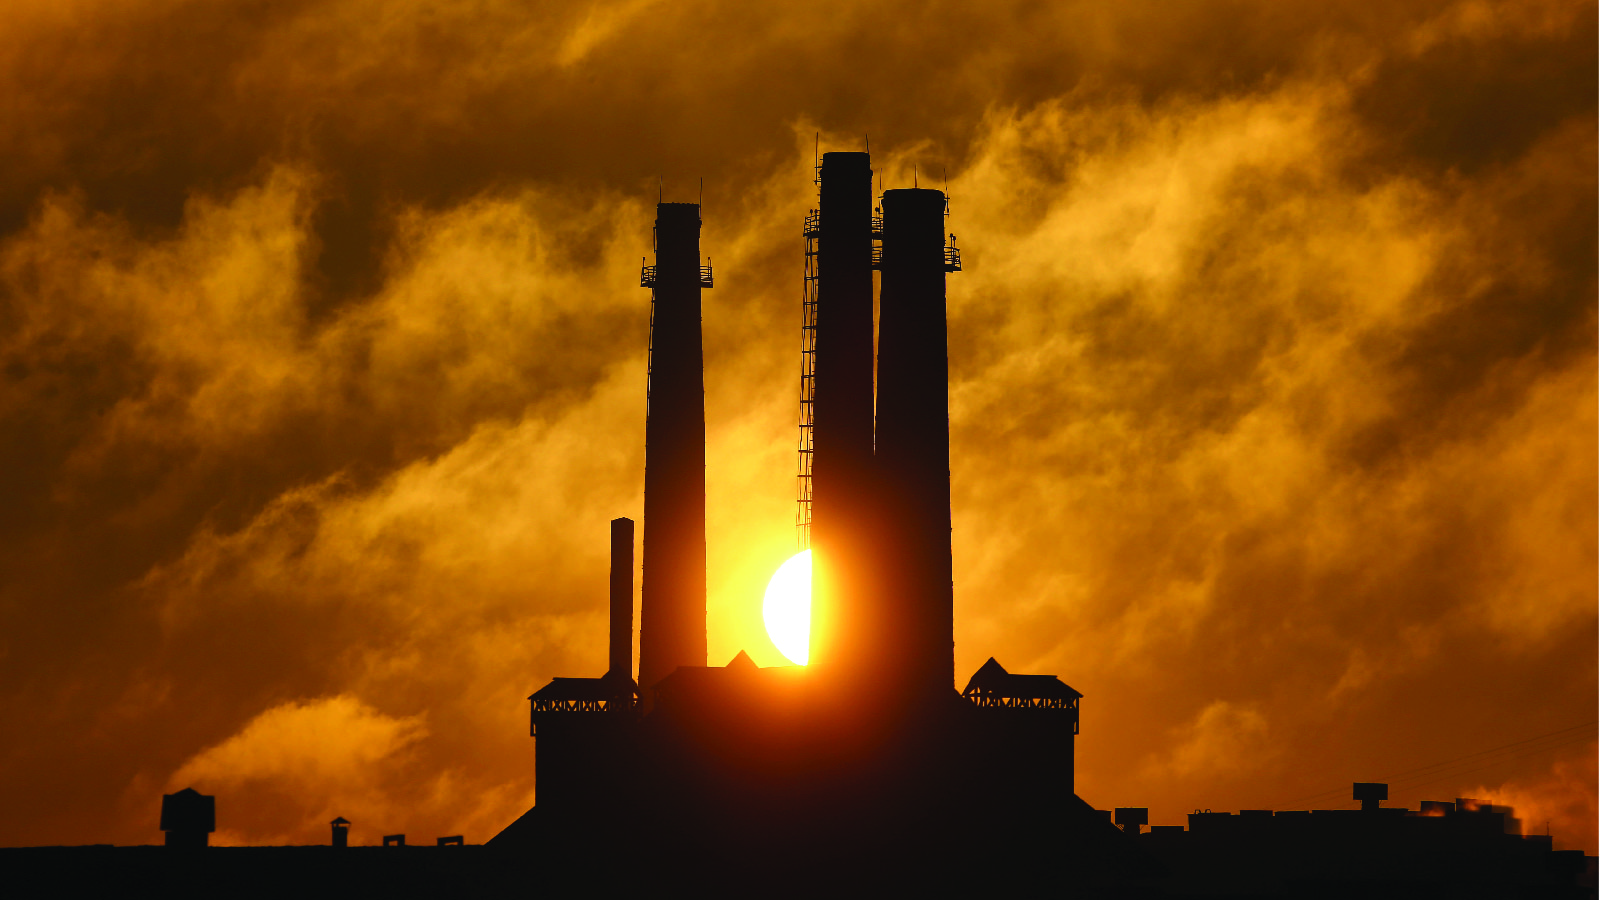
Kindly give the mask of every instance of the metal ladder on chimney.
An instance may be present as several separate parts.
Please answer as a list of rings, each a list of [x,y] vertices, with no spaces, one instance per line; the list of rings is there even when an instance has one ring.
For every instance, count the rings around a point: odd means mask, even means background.
[[[805,267],[802,309],[802,360],[800,386],[799,433],[797,451],[797,503],[796,522],[798,546],[803,550],[809,548],[809,532],[812,516],[812,466],[818,298],[819,283],[818,250],[820,231],[820,211],[813,208],[806,217],[804,226],[805,248]],[[818,165],[818,182],[820,186],[820,165]]]

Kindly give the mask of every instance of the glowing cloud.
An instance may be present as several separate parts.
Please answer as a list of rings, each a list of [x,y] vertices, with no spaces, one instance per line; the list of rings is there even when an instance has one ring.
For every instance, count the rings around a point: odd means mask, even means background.
[[[360,773],[427,735],[421,716],[397,718],[386,716],[352,697],[342,695],[303,703],[289,702],[272,708],[255,717],[239,733],[191,758],[169,779],[172,787],[196,783],[231,786],[254,780],[285,779],[320,791],[358,777]]]

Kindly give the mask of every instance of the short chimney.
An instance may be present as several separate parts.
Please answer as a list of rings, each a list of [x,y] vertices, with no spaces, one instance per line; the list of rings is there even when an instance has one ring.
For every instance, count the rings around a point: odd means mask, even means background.
[[[627,685],[631,695],[633,624],[633,593],[634,521],[624,517],[611,520],[611,549],[609,591],[609,676],[620,685]]]
[[[1148,808],[1115,808],[1115,824],[1121,826],[1126,833],[1133,835],[1139,835],[1141,826],[1148,825]]]
[[[331,845],[336,848],[344,848],[348,846],[348,830],[350,822],[342,817],[338,817],[330,823],[332,830],[331,841]]]

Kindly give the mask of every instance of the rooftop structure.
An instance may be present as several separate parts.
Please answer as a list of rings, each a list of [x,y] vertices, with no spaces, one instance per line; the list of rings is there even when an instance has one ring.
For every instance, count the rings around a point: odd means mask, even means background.
[[[215,797],[201,794],[191,787],[163,797],[160,819],[160,828],[165,834],[165,845],[170,847],[193,848],[205,848],[209,842],[209,834],[215,831]]]

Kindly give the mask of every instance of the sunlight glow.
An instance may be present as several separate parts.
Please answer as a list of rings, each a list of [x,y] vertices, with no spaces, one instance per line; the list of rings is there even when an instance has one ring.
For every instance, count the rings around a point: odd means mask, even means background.
[[[807,549],[795,555],[781,565],[772,577],[766,590],[763,603],[763,619],[770,639],[782,655],[795,664],[806,665],[809,655],[812,567],[811,551]]]

